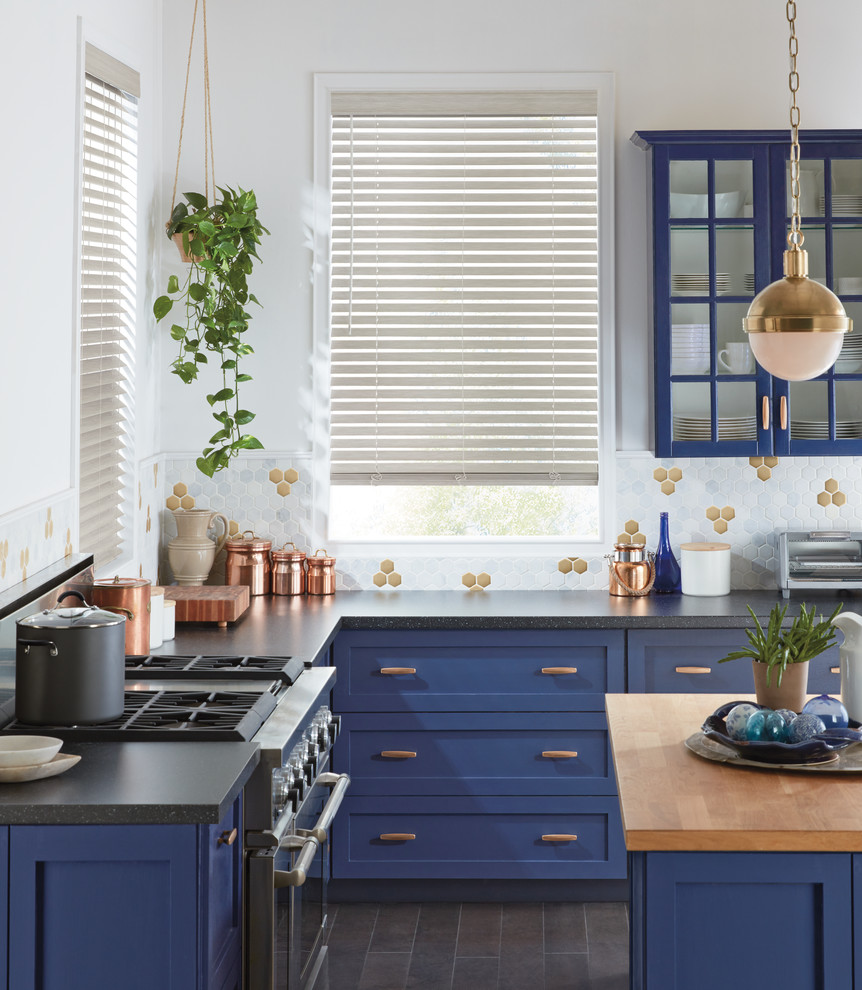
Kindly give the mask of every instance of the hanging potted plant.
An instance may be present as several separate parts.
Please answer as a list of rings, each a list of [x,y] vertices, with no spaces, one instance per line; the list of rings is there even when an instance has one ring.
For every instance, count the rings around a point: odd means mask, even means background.
[[[808,611],[804,602],[798,614],[786,629],[781,628],[788,606],[780,607],[777,603],[771,610],[765,631],[751,607],[747,606],[755,625],[755,630],[745,629],[750,646],[730,653],[717,662],[722,663],[733,659],[748,658],[752,660],[755,691],[758,703],[774,710],[783,709],[798,712],[803,708],[807,691],[809,662],[827,649],[835,637],[835,628],[831,622],[843,607],[838,606],[828,618],[817,620],[815,605]]]
[[[166,235],[176,243],[182,258],[190,266],[183,282],[175,275],[169,276],[166,294],[157,298],[152,309],[158,322],[179,310],[169,332],[180,348],[170,367],[186,385],[198,379],[199,369],[214,358],[221,376],[221,387],[205,396],[218,427],[195,463],[200,471],[210,477],[226,466],[232,457],[244,450],[263,449],[259,439],[242,431],[256,415],[240,404],[240,385],[251,380],[251,376],[240,371],[240,360],[254,352],[252,346],[244,339],[251,317],[245,306],[260,303],[248,289],[247,280],[252,271],[261,235],[270,233],[258,220],[256,196],[252,190],[224,188],[215,185],[207,43],[206,1],[203,5],[205,138],[204,192],[185,192],[185,201],[175,202],[197,9],[196,3],[193,18],[170,217],[166,225]]]

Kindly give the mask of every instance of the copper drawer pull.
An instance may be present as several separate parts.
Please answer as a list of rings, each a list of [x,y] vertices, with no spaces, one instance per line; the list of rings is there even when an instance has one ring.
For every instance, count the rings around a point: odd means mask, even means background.
[[[406,751],[393,750],[389,751],[381,751],[380,756],[384,758],[397,759],[404,759],[415,758],[418,754],[414,751]]]
[[[545,758],[552,759],[558,759],[577,758],[579,752],[575,751],[554,750],[552,751],[543,751],[541,755]]]
[[[410,667],[385,667],[380,669],[379,673],[385,675],[401,675],[416,674],[416,668]]]
[[[769,398],[765,394],[762,399],[762,426],[763,430],[769,429]]]
[[[577,841],[578,837],[576,834],[548,834],[542,835],[542,841],[551,842],[568,842]]]
[[[379,836],[380,841],[392,841],[397,842],[415,840],[416,836],[415,833],[384,833]]]
[[[787,430],[787,397],[782,394],[780,401],[780,426],[781,430]]]
[[[681,674],[708,674],[712,672],[710,667],[690,666],[679,666],[675,668],[675,672]]]
[[[236,827],[230,830],[231,831],[226,830],[222,832],[218,839],[217,844],[219,846],[223,844],[230,846],[233,845],[236,840],[238,835],[238,831]]]
[[[540,670],[542,674],[556,675],[573,674],[577,674],[579,668],[575,667],[544,667]]]
[[[839,674],[840,672],[840,667],[838,666],[833,666],[835,667],[830,667],[830,673],[835,674]]]

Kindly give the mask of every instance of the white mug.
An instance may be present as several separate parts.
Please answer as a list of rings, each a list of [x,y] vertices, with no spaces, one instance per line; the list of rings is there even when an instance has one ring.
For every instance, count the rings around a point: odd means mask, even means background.
[[[718,363],[724,370],[733,374],[747,374],[753,370],[753,356],[749,345],[745,342],[729,342],[725,348],[718,353]]]

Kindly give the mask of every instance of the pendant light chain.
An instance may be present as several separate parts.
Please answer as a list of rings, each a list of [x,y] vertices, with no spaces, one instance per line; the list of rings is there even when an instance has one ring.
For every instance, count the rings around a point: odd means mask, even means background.
[[[796,6],[795,0],[786,0],[786,14],[790,29],[789,44],[790,69],[788,78],[791,97],[790,119],[791,133],[790,164],[790,189],[792,204],[790,228],[787,238],[789,247],[801,247],[804,241],[804,236],[801,231],[801,224],[799,204],[800,192],[800,149],[798,137],[800,114],[796,96],[799,85],[799,77],[796,65],[798,50],[798,41],[795,30]]]

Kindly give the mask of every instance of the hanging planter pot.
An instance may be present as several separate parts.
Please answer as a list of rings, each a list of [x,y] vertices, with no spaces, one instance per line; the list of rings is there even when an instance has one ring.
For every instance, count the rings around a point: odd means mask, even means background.
[[[177,232],[167,234],[176,246],[182,262],[187,263],[203,261],[203,256],[191,254],[189,250],[190,242],[189,234],[186,232]],[[171,227],[170,221],[165,223],[166,231]]]

